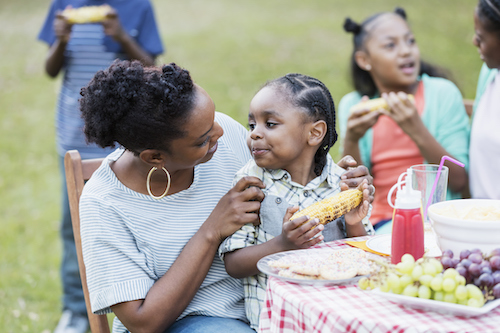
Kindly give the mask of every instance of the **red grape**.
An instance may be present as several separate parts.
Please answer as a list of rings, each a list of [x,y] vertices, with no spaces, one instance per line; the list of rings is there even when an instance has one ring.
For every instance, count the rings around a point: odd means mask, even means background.
[[[467,250],[462,250],[460,253],[460,259],[462,260],[466,258],[468,258],[468,257],[471,253],[470,251],[466,249]]]
[[[475,263],[480,264],[483,260],[482,254],[473,252],[473,253],[470,254],[468,258],[472,263]]]
[[[498,248],[494,249],[491,253],[491,256],[500,256],[500,248]]]
[[[500,255],[494,255],[489,259],[490,265],[491,263],[491,268],[494,270],[500,270]]]
[[[494,298],[497,299],[499,299],[500,297],[500,283],[497,283],[492,289]]]
[[[500,271],[496,271],[492,273],[492,277],[494,281],[494,284],[499,284],[500,282]]]
[[[446,257],[453,258],[454,255],[452,250],[448,249],[446,250],[444,250],[442,254],[442,257]]]
[[[468,259],[465,259],[461,260],[460,264],[464,266],[467,270],[468,269],[472,262]]]
[[[448,269],[448,268],[452,267],[452,259],[450,257],[444,256],[441,259],[441,264],[443,265],[443,269]]]
[[[479,285],[482,288],[489,288],[493,287],[493,279],[491,275],[492,274],[484,273],[480,275],[478,279]]]
[[[469,267],[468,269],[469,273],[472,277],[478,277],[480,274],[480,269],[481,271],[479,264],[476,263],[472,263]]]

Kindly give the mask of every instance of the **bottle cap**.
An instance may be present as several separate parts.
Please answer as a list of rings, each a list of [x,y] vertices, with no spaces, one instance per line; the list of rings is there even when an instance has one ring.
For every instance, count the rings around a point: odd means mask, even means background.
[[[409,167],[406,172],[402,173],[398,179],[398,182],[391,189],[388,195],[388,201],[391,207],[398,209],[413,209],[421,207],[421,192],[412,188],[412,171]],[[393,205],[391,201],[391,197],[394,190],[398,189],[397,190],[395,204]],[[406,176],[404,180],[402,178]]]

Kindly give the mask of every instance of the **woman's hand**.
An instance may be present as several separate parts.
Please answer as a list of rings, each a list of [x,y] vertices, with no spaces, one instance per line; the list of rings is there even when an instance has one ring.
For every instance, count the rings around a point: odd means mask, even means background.
[[[319,224],[319,218],[313,218],[308,221],[309,217],[303,216],[290,220],[293,214],[298,211],[298,206],[288,207],[283,222],[282,233],[278,236],[282,249],[284,250],[305,249],[317,244],[324,239],[323,235],[316,236],[324,229],[324,225]]]
[[[347,125],[347,131],[344,139],[357,144],[357,143],[365,134],[367,130],[373,126],[377,121],[380,115],[382,114],[380,110],[371,111],[371,110],[367,108],[361,109],[351,112],[348,118]],[[366,96],[362,96],[361,103],[370,99]]]
[[[57,11],[55,17],[53,24],[53,27],[54,33],[57,39],[62,43],[66,44],[69,42],[72,29],[72,24],[70,24],[66,18],[62,15],[62,11]],[[66,7],[71,9],[71,6]]]
[[[212,232],[216,241],[221,242],[227,237],[231,235],[245,224],[250,223],[256,225],[260,224],[259,217],[260,202],[264,199],[264,194],[261,189],[266,188],[261,180],[255,177],[242,177],[231,190],[221,198],[216,206],[203,225],[209,226],[208,230]]]
[[[347,171],[342,174],[341,179],[340,186],[342,191],[349,189],[358,188],[363,181],[366,180],[368,187],[369,193],[368,202],[372,203],[374,199],[375,188],[373,185],[373,177],[371,176],[367,167],[362,165],[358,165],[355,159],[348,155],[345,155],[337,164],[337,165],[347,170]]]

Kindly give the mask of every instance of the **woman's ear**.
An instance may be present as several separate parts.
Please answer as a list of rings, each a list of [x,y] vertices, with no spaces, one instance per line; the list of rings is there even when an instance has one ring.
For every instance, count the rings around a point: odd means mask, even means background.
[[[367,53],[364,51],[356,51],[354,55],[354,59],[357,65],[362,69],[366,71],[370,71],[372,67],[371,64],[371,62],[369,58]]]
[[[153,166],[163,166],[165,163],[164,157],[163,153],[158,150],[152,149],[147,149],[142,151],[139,155],[142,161]]]
[[[324,120],[320,120],[311,124],[310,131],[309,130],[308,144],[311,146],[316,146],[321,144],[327,132],[327,125],[325,121]]]

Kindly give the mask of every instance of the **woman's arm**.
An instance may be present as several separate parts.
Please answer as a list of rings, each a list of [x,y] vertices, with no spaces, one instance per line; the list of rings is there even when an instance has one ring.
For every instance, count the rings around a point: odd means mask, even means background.
[[[57,11],[53,24],[54,33],[56,37],[56,41],[50,47],[48,55],[45,62],[45,69],[47,74],[52,77],[56,77],[60,71],[64,63],[64,53],[71,34],[72,26],[61,14],[61,11]]]
[[[265,186],[257,178],[247,177],[239,181],[219,202],[211,214],[196,233],[188,242],[174,263],[165,274],[151,287],[145,299],[120,303],[112,306],[112,310],[124,325],[132,332],[162,332],[169,327],[184,310],[194,297],[205,278],[212,264],[214,255],[223,239],[236,231],[243,225],[249,223],[258,223],[258,211],[264,195],[260,189]]]

